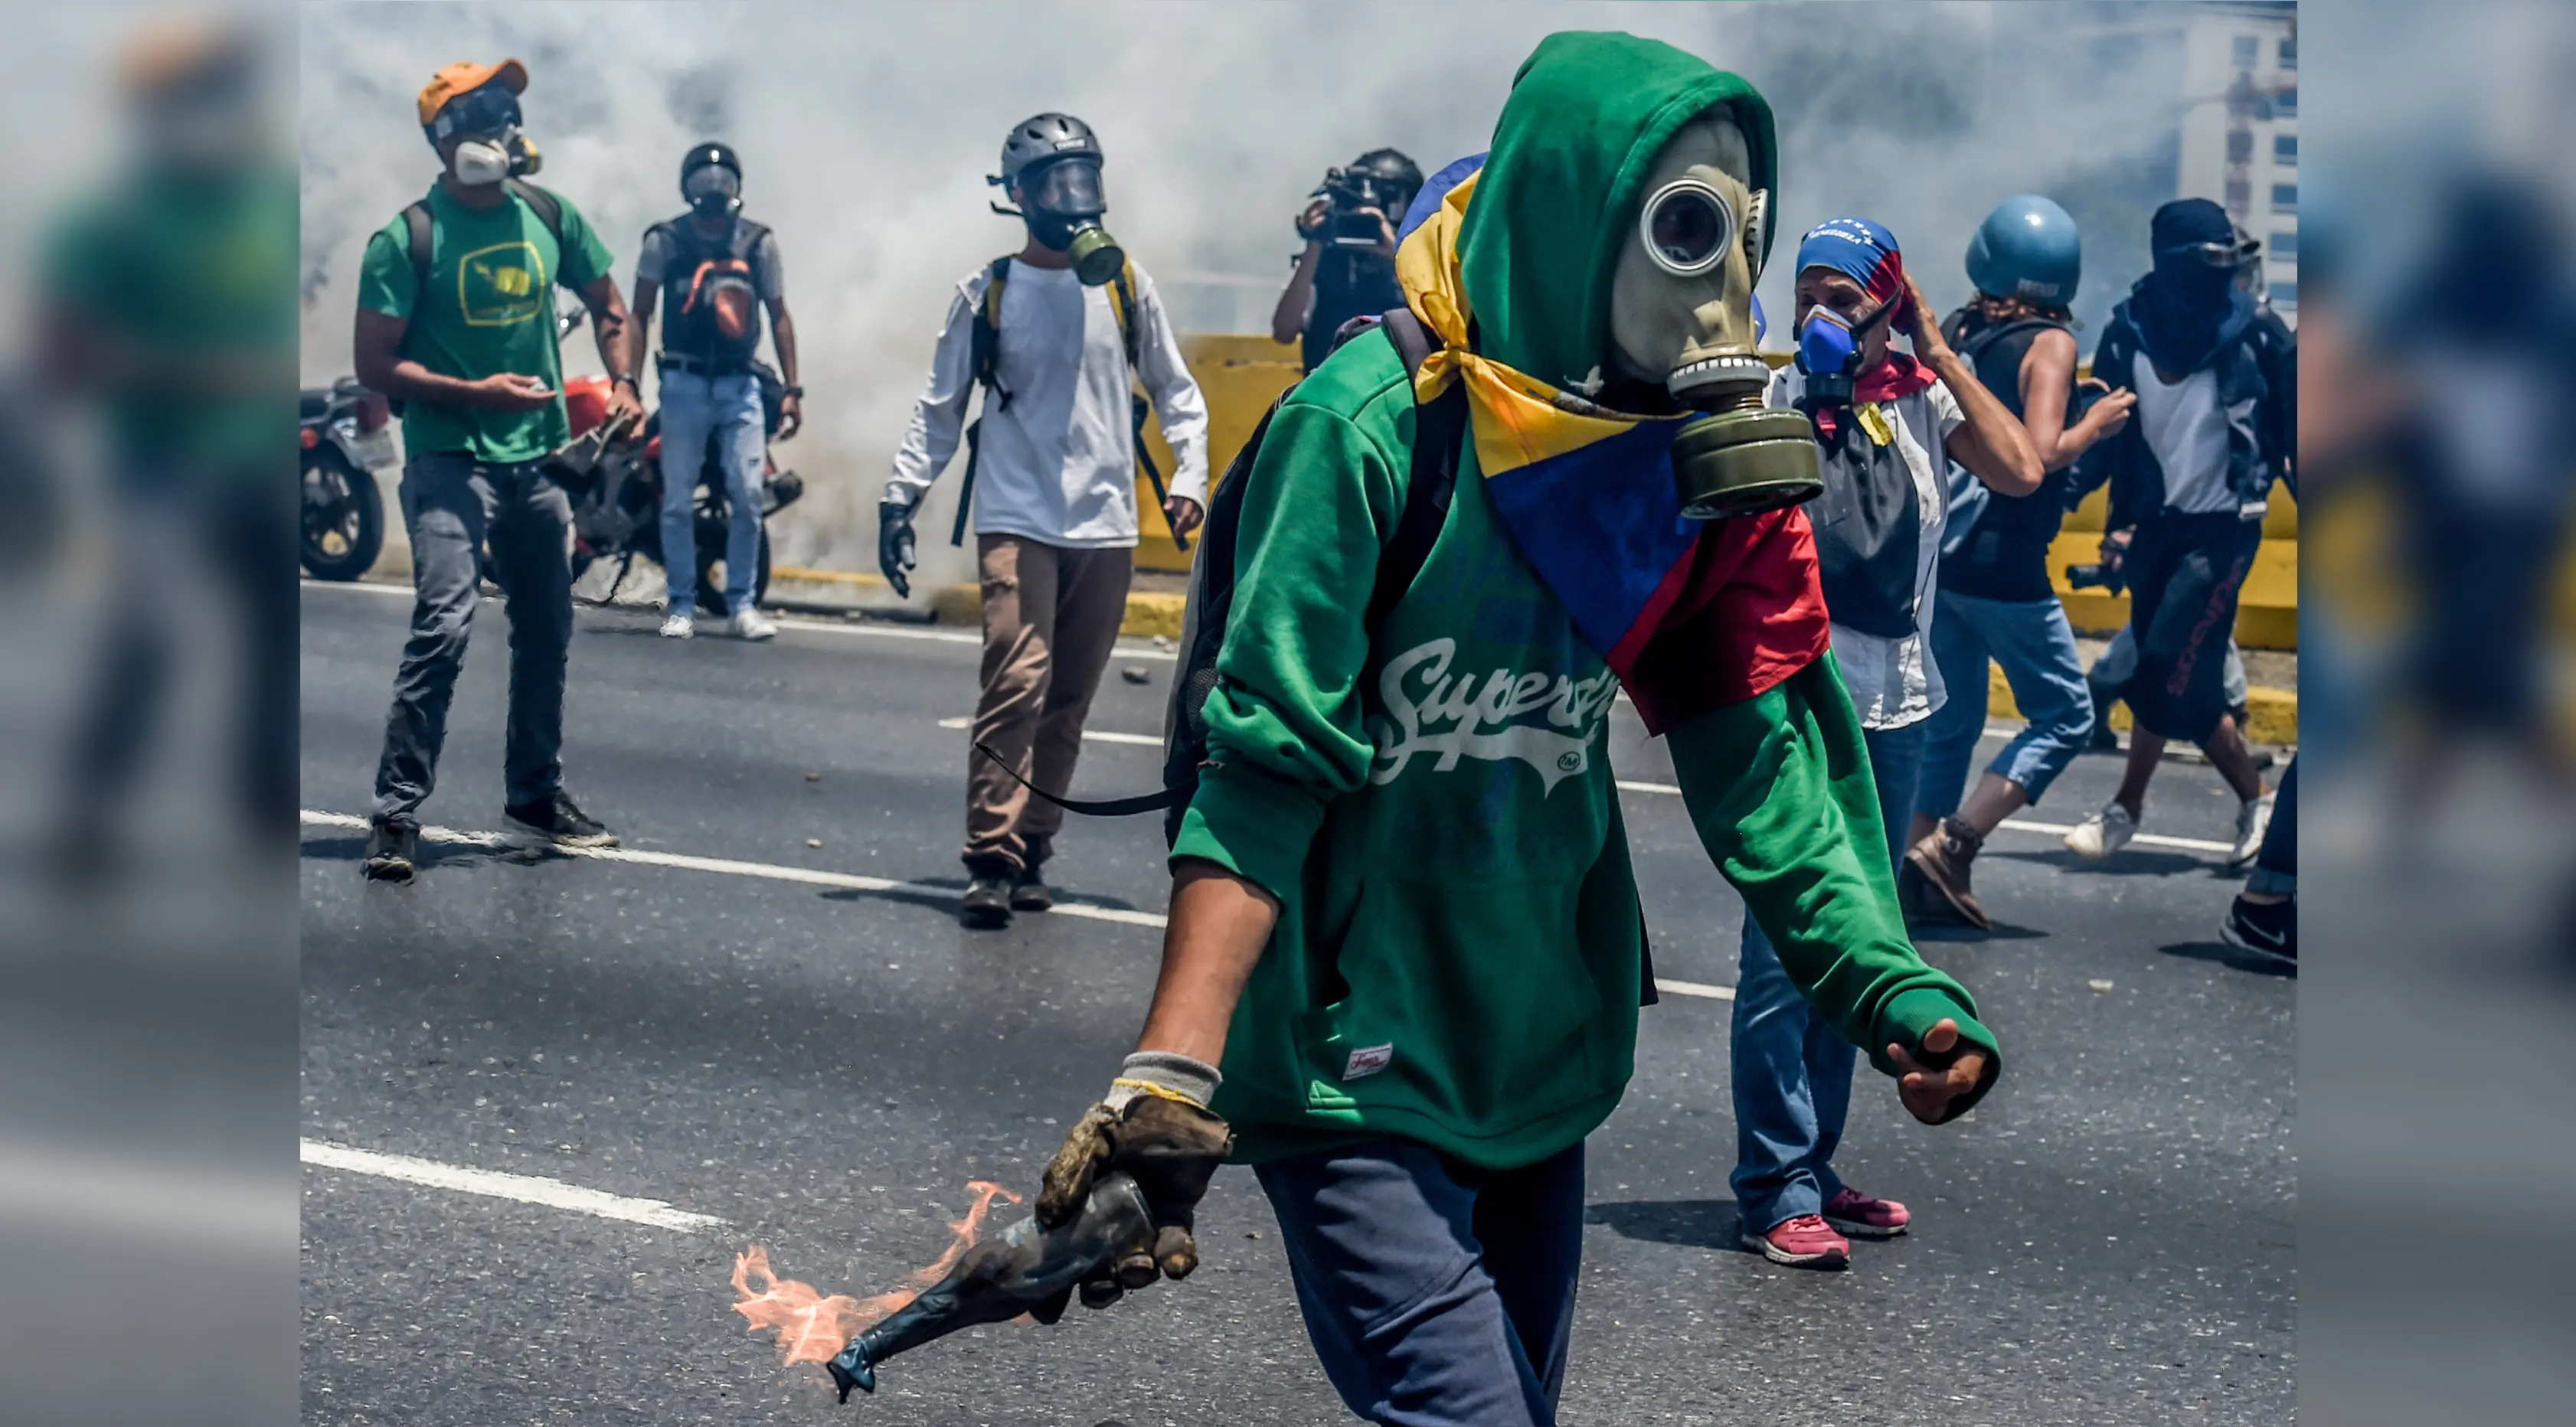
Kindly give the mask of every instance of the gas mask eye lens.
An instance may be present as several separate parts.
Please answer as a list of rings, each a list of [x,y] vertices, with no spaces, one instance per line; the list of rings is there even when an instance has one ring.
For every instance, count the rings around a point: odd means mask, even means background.
[[[1712,186],[1695,179],[1678,179],[1649,197],[1640,216],[1640,237],[1656,265],[1677,276],[1698,276],[1720,265],[1735,235],[1734,216],[1724,198]]]

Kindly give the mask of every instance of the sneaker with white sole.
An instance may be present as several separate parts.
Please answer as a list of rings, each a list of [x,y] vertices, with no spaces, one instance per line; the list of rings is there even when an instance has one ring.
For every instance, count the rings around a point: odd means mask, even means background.
[[[2274,812],[2276,793],[2266,792],[2257,798],[2241,803],[2237,823],[2237,836],[2228,859],[2228,867],[2240,867],[2254,860],[2260,852]]]
[[[673,613],[664,620],[659,629],[659,635],[664,638],[685,640],[694,637],[694,621],[689,614]]]
[[[1819,1215],[1812,1214],[1793,1217],[1761,1233],[1741,1232],[1743,1247],[1762,1254],[1772,1262],[1790,1266],[1834,1270],[1845,1269],[1849,1260],[1849,1242]]]
[[[733,618],[734,633],[742,640],[756,642],[772,639],[776,632],[776,624],[758,609],[746,603]]]
[[[2123,806],[2114,801],[2080,823],[2064,837],[2064,846],[2078,856],[2090,860],[2105,859],[2127,845],[2137,832],[2137,822]]]

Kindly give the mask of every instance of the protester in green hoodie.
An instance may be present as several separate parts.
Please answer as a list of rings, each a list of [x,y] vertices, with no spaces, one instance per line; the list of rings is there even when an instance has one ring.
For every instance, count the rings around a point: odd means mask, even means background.
[[[1220,1159],[1253,1164],[1278,1215],[1306,1322],[1327,1373],[1351,1410],[1380,1423],[1550,1423],[1565,1364],[1581,1235],[1583,1138],[1615,1109],[1633,1069],[1637,1006],[1652,995],[1638,901],[1602,732],[1623,683],[1653,731],[1668,733],[1684,798],[1704,845],[1835,1030],[1868,1048],[1918,1119],[1941,1123],[1985,1093],[2000,1060],[1964,989],[1917,958],[1904,933],[1860,727],[1830,659],[1812,541],[1796,510],[1708,523],[1673,570],[1642,572],[1657,591],[1643,653],[1584,630],[1593,595],[1503,487],[1567,491],[1557,524],[1619,531],[1629,512],[1596,500],[1605,463],[1638,448],[1670,500],[1670,377],[1693,364],[1751,360],[1750,284],[1769,240],[1763,199],[1776,173],[1769,110],[1752,86],[1666,45],[1614,34],[1550,36],[1519,72],[1482,171],[1419,200],[1398,257],[1409,308],[1448,345],[1421,368],[1422,400],[1464,382],[1472,420],[1446,522],[1418,578],[1373,633],[1361,616],[1411,473],[1417,394],[1384,334],[1354,339],[1309,376],[1275,415],[1246,489],[1232,617],[1209,704],[1210,759],[1173,851],[1175,885],[1161,975],[1137,1051],[1048,1168],[1037,1217],[1060,1224],[1107,1171],[1135,1174],[1162,1225],[1156,1246],[1082,1288],[1087,1305],[1196,1266],[1191,1213]],[[1667,283],[1644,258],[1693,240],[1640,217],[1649,196],[1695,185],[1724,222],[1700,276]]]

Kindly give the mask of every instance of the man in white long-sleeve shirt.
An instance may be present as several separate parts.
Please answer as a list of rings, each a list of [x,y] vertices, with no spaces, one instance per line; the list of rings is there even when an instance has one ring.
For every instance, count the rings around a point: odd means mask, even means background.
[[[1101,227],[1100,148],[1087,126],[1067,115],[1042,114],[1013,129],[998,177],[1029,226],[1025,249],[974,273],[957,285],[926,387],[901,443],[881,506],[881,566],[898,593],[909,595],[914,512],[963,439],[970,444],[969,471],[983,600],[984,656],[973,738],[1004,761],[970,753],[964,860],[971,878],[960,915],[969,927],[1002,927],[1015,911],[1044,911],[1052,899],[1041,873],[1063,813],[1022,783],[1060,795],[1071,783],[1085,717],[1122,623],[1138,531],[1135,491],[1138,429],[1131,411],[1134,379],[1149,393],[1177,462],[1164,512],[1174,532],[1185,537],[1201,520],[1208,482],[1205,409],[1150,280],[1122,255]],[[962,429],[975,386],[987,389],[974,430]]]

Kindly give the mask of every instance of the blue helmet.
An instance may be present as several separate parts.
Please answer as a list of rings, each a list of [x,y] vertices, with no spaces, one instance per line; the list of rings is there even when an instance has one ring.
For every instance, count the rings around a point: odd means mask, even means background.
[[[2059,204],[2044,196],[2023,193],[2001,201],[1980,226],[1969,243],[1965,264],[1967,274],[1978,292],[1995,297],[2018,297],[2041,303],[2063,306],[2071,303],[2080,276],[2080,238],[2076,223]]]

